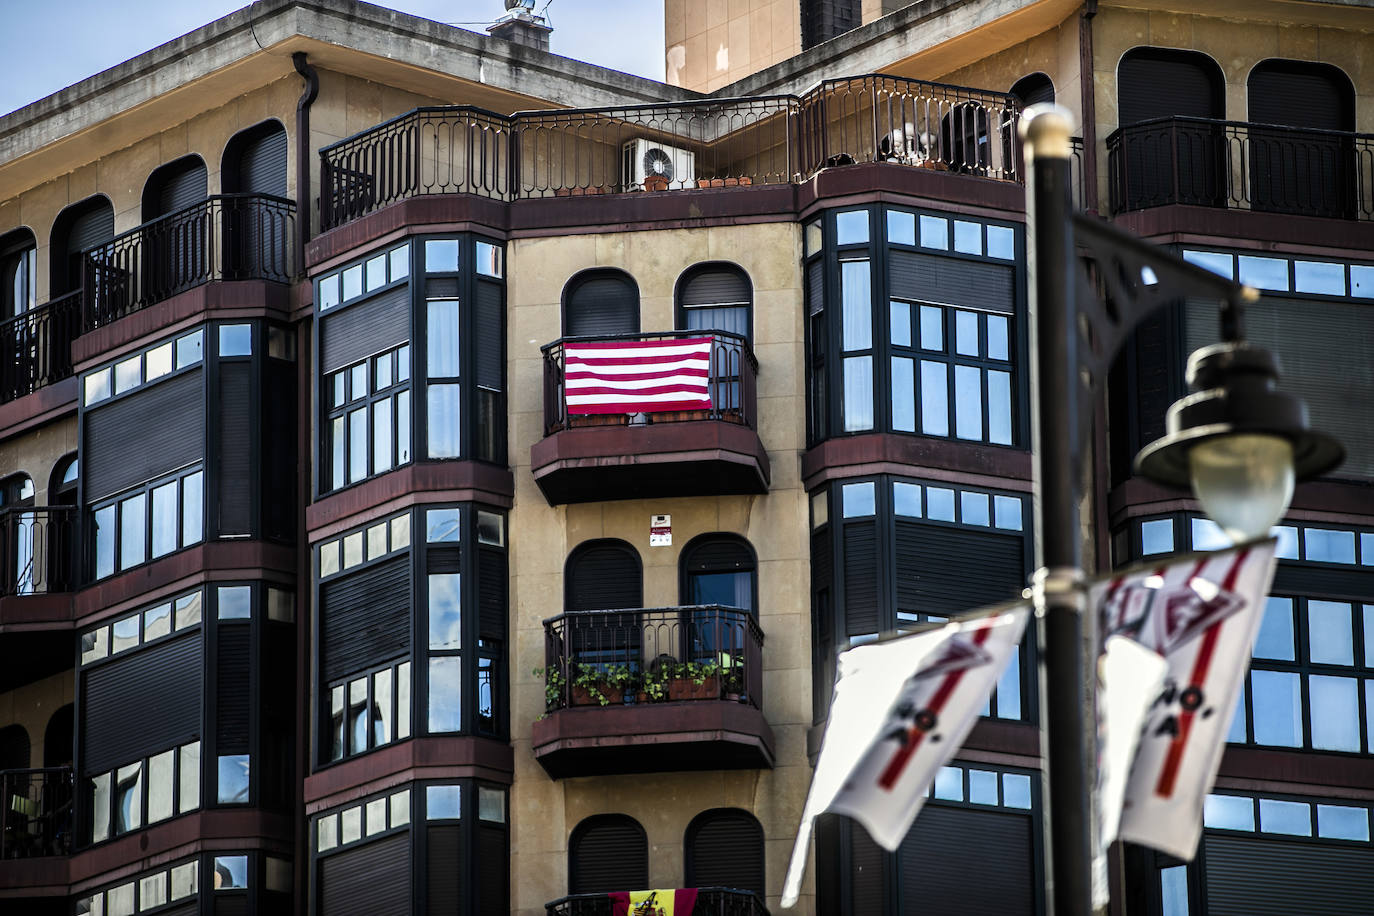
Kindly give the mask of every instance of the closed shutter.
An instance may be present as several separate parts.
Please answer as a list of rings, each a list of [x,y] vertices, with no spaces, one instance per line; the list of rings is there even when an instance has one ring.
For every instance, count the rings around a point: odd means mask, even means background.
[[[1368,912],[1374,896],[1374,849],[1246,837],[1207,834],[1203,840],[1204,870],[1204,896],[1208,916],[1288,916],[1299,913],[1309,916],[1343,916]]]
[[[287,134],[284,128],[278,126],[274,130],[248,143],[242,151],[239,163],[240,191],[247,193],[266,194],[281,197],[287,196]]]
[[[68,232],[65,251],[68,256],[75,255],[83,251],[107,243],[114,238],[114,217],[113,208],[108,202],[104,202],[73,220]],[[79,275],[71,278],[74,284],[79,282]]]
[[[1035,104],[1055,102],[1055,91],[1052,81],[1043,74],[1034,74],[1020,80],[1011,88],[1011,94],[1015,96],[1023,109]]]
[[[598,336],[622,334],[636,334],[640,332],[639,292],[631,280],[617,276],[596,276],[580,282],[569,295],[565,306],[564,325],[564,336]]]
[[[410,643],[410,557],[406,554],[324,585],[321,590],[322,677],[326,683],[335,682],[384,661],[407,654]]]
[[[1335,131],[1354,131],[1353,109],[1349,101],[1349,83],[1333,68],[1298,62],[1287,64],[1277,61],[1268,61],[1255,66],[1248,79],[1248,119],[1255,123]]]
[[[830,529],[812,535],[810,543],[810,556],[812,571],[812,587],[817,591],[830,587],[832,583],[832,558]]]
[[[11,725],[0,729],[0,771],[28,769],[30,765],[31,746],[27,730],[21,725]]]
[[[818,259],[807,267],[807,284],[806,288],[808,315],[815,315],[824,311],[824,276],[822,260]]]
[[[1015,306],[1013,267],[1008,266],[905,251],[891,251],[890,256],[891,294],[895,297],[952,305],[967,305],[1008,315],[1013,314]]]
[[[394,836],[325,858],[320,862],[320,916],[409,916],[411,909],[411,887],[409,857],[410,836],[407,831]]]
[[[631,548],[614,545],[598,545],[582,551],[570,562],[567,578],[566,610],[592,610],[634,608],[643,608],[641,573],[638,562]]]
[[[642,828],[634,819],[620,814],[596,818],[582,830],[580,824],[570,848],[569,893],[576,894],[645,889],[649,887],[647,841]]]
[[[88,671],[83,675],[81,770],[89,776],[195,739],[201,731],[203,653],[199,630]]]
[[[478,280],[475,285],[475,314],[476,326],[474,330],[476,377],[477,384],[482,387],[497,391],[504,390],[504,369],[505,365],[504,344],[504,310],[502,302],[502,287],[498,284]]]
[[[159,382],[130,396],[86,412],[82,473],[85,480],[85,500],[93,503],[133,486],[202,460],[205,453],[205,401],[202,388],[203,370],[197,369],[175,378]]]
[[[704,270],[695,274],[683,287],[680,299],[682,307],[695,307],[717,305],[736,305],[750,302],[751,296],[749,280],[737,270]]]
[[[379,295],[371,300],[353,305],[323,318],[321,333],[321,370],[327,373],[346,367],[372,354],[390,349],[407,341],[411,334],[410,311],[410,287],[404,284]]]
[[[1257,209],[1339,218],[1354,218],[1358,164],[1353,140],[1339,137],[1250,128],[1249,137],[1252,204]],[[1347,77],[1334,67],[1303,62],[1267,61],[1256,66],[1248,79],[1249,121],[1261,124],[1334,131],[1355,130],[1353,90]]]
[[[1267,295],[1246,307],[1246,339],[1276,354],[1280,362],[1280,387],[1306,401],[1312,427],[1340,438],[1347,449],[1347,459],[1335,473],[1341,477],[1374,477],[1374,425],[1368,421],[1368,392],[1374,383],[1374,364],[1367,356],[1374,351],[1374,324],[1368,320],[1369,305],[1313,300],[1297,301]],[[1190,300],[1186,324],[1187,353],[1215,341],[1216,304]]]
[[[1176,123],[1155,126],[1128,133],[1124,144],[1127,209],[1175,203],[1211,206],[1223,205],[1229,173],[1228,152],[1224,134],[1210,125]],[[1149,50],[1127,54],[1120,63],[1118,81],[1119,123],[1127,128],[1141,121],[1173,117],[1216,119],[1224,118],[1223,76],[1213,60],[1196,52]]]
[[[707,541],[695,546],[684,564],[685,571],[689,573],[700,572],[715,572],[752,570],[755,564],[752,555],[744,545],[736,541],[725,539]]]
[[[1033,916],[1036,911],[1037,876],[1034,869],[1032,819],[1026,815],[932,805],[926,805],[897,853],[900,885],[899,898],[901,916],[924,916],[931,913],[956,913],[966,916]]]
[[[479,823],[477,837],[477,875],[480,913],[507,913],[509,909],[509,889],[508,842],[505,827],[493,824]]]
[[[1025,583],[1022,537],[1018,535],[997,534],[898,521],[895,525],[896,551],[897,608],[905,610],[948,615],[1019,597]]]
[[[689,828],[691,834],[686,852],[686,887],[723,887],[754,891],[762,897],[765,893],[764,870],[764,840],[762,827],[756,819],[743,811],[720,811],[704,815]]]
[[[1215,64],[1203,55],[1195,52],[1129,53],[1120,62],[1118,76],[1119,122],[1123,127],[1151,119],[1177,116],[1218,119],[1224,116],[1217,80],[1221,78]]]
[[[245,623],[224,622],[217,627],[216,638],[217,649],[216,718],[216,750],[219,755],[249,753],[251,684],[250,626]]]
[[[297,475],[296,444],[296,425],[297,383],[296,364],[269,360],[265,370],[265,386],[272,396],[260,399],[264,413],[264,441],[272,443],[272,448],[254,450],[263,462],[262,485],[265,491],[261,499],[263,514],[262,528],[265,537],[291,540],[295,531],[295,492]]]
[[[213,910],[214,916],[249,916],[249,898],[246,892],[220,894],[215,897]]]
[[[194,900],[166,910],[161,911],[157,916],[198,916],[199,910],[199,902]]]
[[[145,221],[176,212],[204,200],[207,195],[207,170],[204,162],[197,157],[189,157],[185,163],[161,175],[161,182],[156,195],[156,212],[145,214]]]
[[[882,628],[878,597],[877,525],[872,522],[843,524],[843,574],[845,635],[853,636],[878,633]]]
[[[460,916],[468,911],[466,906],[468,895],[464,880],[463,829],[462,824],[429,825],[426,835],[426,911],[429,916]]]
[[[851,836],[851,869],[852,909],[845,911],[856,914],[880,914],[885,912],[884,905],[885,892],[884,865],[887,855],[858,822],[850,820]]]
[[[217,486],[219,511],[218,531],[221,536],[246,535],[251,533],[251,512],[253,483],[251,471],[251,457],[257,450],[251,422],[251,364],[246,362],[224,362],[219,365],[219,461]]]
[[[507,634],[507,591],[508,571],[506,554],[503,550],[481,549],[478,553],[478,585],[479,637],[505,641]]]
[[[1139,326],[1135,335],[1138,398],[1137,405],[1138,415],[1137,439],[1134,445],[1135,451],[1164,436],[1166,411],[1183,392],[1181,383],[1182,373],[1175,342],[1177,331],[1175,308],[1171,307],[1159,312]]]

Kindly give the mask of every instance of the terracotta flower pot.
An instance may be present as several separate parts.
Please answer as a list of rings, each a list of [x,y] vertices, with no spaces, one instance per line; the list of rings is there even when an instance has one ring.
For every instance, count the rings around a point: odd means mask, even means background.
[[[666,176],[655,174],[645,175],[643,185],[645,191],[663,191],[667,189],[668,185],[668,180]]]
[[[668,683],[669,701],[717,699],[720,697],[720,686],[718,676],[711,676],[703,679],[702,683],[698,684],[691,678],[675,678]]]
[[[624,701],[624,693],[623,688],[606,686],[601,686],[595,690],[573,684],[571,691],[571,705],[576,706],[598,706],[603,705],[601,701],[603,695],[608,702],[604,705],[622,705]]]

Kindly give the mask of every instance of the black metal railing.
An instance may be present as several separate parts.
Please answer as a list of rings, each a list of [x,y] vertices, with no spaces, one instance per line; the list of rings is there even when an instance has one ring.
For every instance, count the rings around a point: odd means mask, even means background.
[[[1072,205],[1076,211],[1084,209],[1087,198],[1085,194],[1084,147],[1084,140],[1080,137],[1070,137],[1071,152],[1070,159],[1070,185],[1069,189]]]
[[[1374,135],[1183,117],[1153,119],[1116,130],[1107,139],[1110,203],[1113,213],[1176,204],[1260,211],[1354,220],[1374,219]]]
[[[724,331],[696,330],[667,332],[655,334],[634,334],[563,338],[540,348],[544,358],[544,415],[546,435],[571,427],[594,425],[652,424],[710,419],[736,423],[756,429],[756,399],[758,363],[746,338]],[[711,405],[700,409],[632,414],[570,414],[565,395],[565,345],[572,344],[636,341],[664,341],[702,337],[712,337],[708,384]]]
[[[759,895],[749,891],[720,887],[697,888],[696,902],[690,916],[770,916]],[[607,893],[569,895],[546,904],[546,916],[613,916],[612,900]]]
[[[326,230],[398,201],[420,195],[465,193],[503,200],[800,182],[824,167],[859,162],[890,162],[1018,182],[1022,173],[1016,130],[1020,103],[1008,94],[881,75],[826,80],[808,93],[625,106],[602,109],[564,109],[518,112],[508,116],[469,106],[419,108],[321,150],[321,222]],[[645,162],[650,146],[665,151]]]
[[[569,611],[544,621],[546,643],[544,675],[548,710],[585,705],[612,705],[695,700],[737,701],[762,709],[762,632],[754,616],[745,610],[714,605],[692,606],[596,611]]]
[[[68,855],[72,847],[73,780],[70,767],[6,770],[0,772],[0,826],[0,859],[13,859]]]
[[[73,371],[71,344],[81,330],[82,293],[79,289],[0,323],[0,403],[11,401],[72,375]]]
[[[21,596],[71,591],[75,585],[77,565],[77,508],[67,506],[32,506],[12,508],[0,511],[0,596]]]
[[[294,277],[295,203],[287,199],[257,194],[215,195],[178,211],[143,224],[83,254],[86,330],[96,328],[204,283],[219,280],[266,280],[287,283]]]

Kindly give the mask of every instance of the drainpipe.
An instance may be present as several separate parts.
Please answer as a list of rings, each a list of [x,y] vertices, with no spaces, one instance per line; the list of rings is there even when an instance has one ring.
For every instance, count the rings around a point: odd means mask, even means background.
[[[1092,21],[1097,14],[1098,0],[1086,0],[1079,21],[1081,109],[1084,152],[1083,171],[1084,191],[1084,207],[1087,212],[1096,214],[1098,210],[1098,181],[1095,105],[1094,57]]]
[[[306,52],[294,52],[291,59],[296,70],[306,80],[306,87],[298,102],[296,114],[296,135],[297,139],[296,160],[296,183],[298,206],[298,225],[296,251],[296,269],[298,274],[304,275],[304,247],[310,236],[313,210],[310,204],[310,107],[317,97],[319,90],[319,80],[316,71],[308,64]]]

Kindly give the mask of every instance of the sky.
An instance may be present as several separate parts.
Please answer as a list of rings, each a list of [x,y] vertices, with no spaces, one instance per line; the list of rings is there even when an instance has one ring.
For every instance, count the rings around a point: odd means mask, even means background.
[[[109,68],[247,5],[241,0],[0,0],[6,8],[4,29],[0,31],[0,113],[8,113]],[[658,80],[664,77],[663,4],[657,0],[538,0],[537,10],[545,10],[552,26],[551,50],[562,55]],[[504,0],[383,0],[380,5],[484,34],[484,27],[504,12]]]

